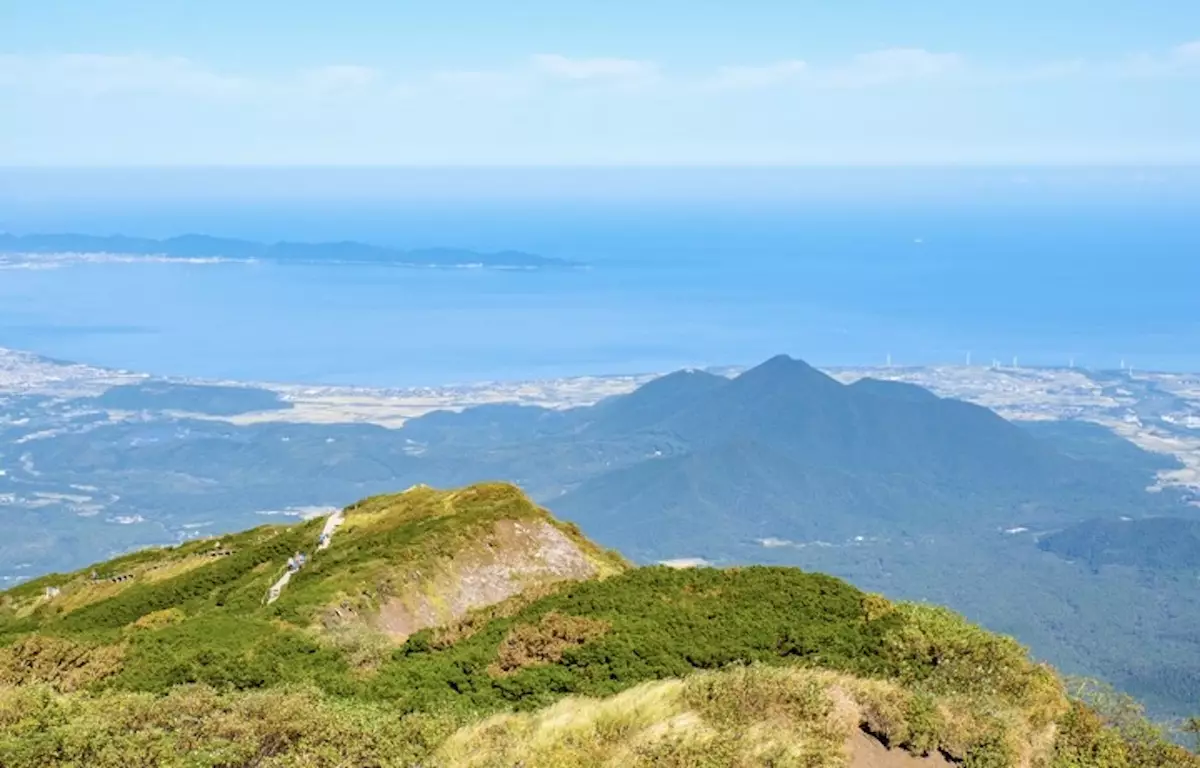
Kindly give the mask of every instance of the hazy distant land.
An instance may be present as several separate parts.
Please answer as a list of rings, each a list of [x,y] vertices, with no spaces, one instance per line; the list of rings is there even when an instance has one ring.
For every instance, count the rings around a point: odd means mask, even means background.
[[[413,267],[524,269],[565,268],[581,266],[574,262],[517,251],[486,253],[450,248],[433,248],[405,250],[353,241],[307,243],[299,242],[268,243],[190,234],[160,240],[119,235],[101,236],[74,234],[34,234],[22,236],[0,233],[0,268],[47,268],[73,263],[102,262],[155,261],[196,263],[265,262],[287,264],[338,264]]]
[[[149,409],[169,416],[219,420],[242,426],[265,423],[374,425],[398,429],[408,420],[439,410],[456,411],[483,405],[513,404],[561,409],[592,405],[608,397],[630,393],[666,371],[631,375],[585,376],[516,381],[484,381],[429,387],[386,388],[267,382],[207,381],[167,378],[53,360],[25,352],[0,348],[0,396],[20,394],[48,396],[55,399],[98,398],[96,404],[115,415]],[[1200,494],[1200,375],[1162,372],[1096,371],[1079,368],[944,366],[827,368],[826,372],[846,384],[865,377],[916,384],[937,394],[982,405],[1015,422],[1079,420],[1101,425],[1145,450],[1177,459],[1181,467],[1159,471],[1158,487],[1183,487]],[[120,394],[131,400],[140,387],[162,388],[168,384],[178,392],[189,390],[223,396],[241,390],[253,408],[186,408],[147,399],[141,408],[121,407]],[[718,366],[705,369],[728,377],[744,371],[742,366]]]
[[[1158,712],[1176,713],[1200,686],[1197,644],[1171,639],[1200,637],[1200,611],[1194,588],[1200,548],[1200,488],[1200,376],[1168,373],[969,366],[842,368],[825,371],[844,383],[870,378],[915,383],[940,395],[982,404],[1022,426],[1020,431],[977,411],[956,439],[977,453],[996,453],[981,481],[951,483],[961,493],[944,499],[942,475],[860,473],[848,484],[811,461],[774,461],[766,446],[798,447],[803,431],[784,425],[747,443],[721,437],[729,413],[743,413],[765,392],[784,399],[767,410],[783,414],[838,386],[809,370],[811,393],[768,382],[731,404],[724,384],[744,369],[728,367],[658,378],[655,373],[391,388],[173,379],[52,360],[30,353],[0,349],[0,512],[7,536],[0,544],[0,587],[148,545],[183,541],[289,517],[301,518],[418,482],[448,488],[484,477],[512,479],[539,501],[640,561],[789,564],[838,575],[893,597],[944,602],[996,629],[1014,634],[1069,672],[1100,675],[1146,698]],[[866,381],[818,412],[838,414],[837,402],[875,397],[875,405],[849,422],[865,429],[893,425],[869,446],[924,436],[928,448],[958,419],[956,407],[911,387]],[[1048,487],[1072,473],[1063,456],[1104,468],[1075,490]],[[698,421],[660,423],[658,416],[682,402],[703,402]],[[904,402],[919,395],[939,420],[896,430],[898,414],[922,415],[924,406]],[[1011,466],[1028,468],[998,491],[997,478]],[[1067,604],[1078,614],[1065,636],[1058,622]],[[1055,455],[1041,474],[1028,462],[1049,450]],[[1008,499],[1002,488],[1026,488],[1030,499]],[[780,376],[806,370],[785,360]],[[944,452],[931,466],[954,469]],[[879,414],[879,397],[898,399]]]

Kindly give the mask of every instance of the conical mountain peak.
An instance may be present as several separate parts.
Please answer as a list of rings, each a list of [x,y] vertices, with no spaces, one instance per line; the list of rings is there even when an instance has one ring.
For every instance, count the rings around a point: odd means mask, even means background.
[[[766,391],[792,390],[798,387],[806,389],[813,388],[839,389],[843,386],[834,379],[802,360],[793,358],[787,355],[778,355],[741,374],[735,381],[742,387],[749,386]]]

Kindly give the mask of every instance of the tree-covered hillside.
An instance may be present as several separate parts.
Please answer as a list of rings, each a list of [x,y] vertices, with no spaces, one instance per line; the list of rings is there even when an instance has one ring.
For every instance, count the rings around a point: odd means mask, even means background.
[[[1094,568],[1113,565],[1134,567],[1154,571],[1200,570],[1200,520],[1164,517],[1137,520],[1129,519],[1095,519],[1086,521],[1049,535],[1040,540],[1039,547],[1068,559],[1081,561]]]
[[[427,414],[395,429],[363,424],[234,423],[162,413],[162,400],[133,389],[118,390],[122,406],[149,408],[148,416],[120,421],[92,401],[23,399],[12,419],[0,422],[0,499],[6,499],[6,540],[0,542],[0,580],[16,581],[50,569],[72,569],[106,554],[306,514],[421,481],[448,488],[497,478],[511,481],[598,542],[640,563],[696,558],[720,565],[776,564],[827,572],[896,599],[937,601],[1030,645],[1037,656],[1073,673],[1101,677],[1146,700],[1160,716],[1188,714],[1200,690],[1200,595],[1194,588],[1196,571],[1164,547],[1150,569],[1144,560],[1101,562],[1055,550],[1046,538],[1088,520],[1196,519],[1199,513],[1170,492],[1146,493],[1156,471],[1174,466],[1098,426],[1072,423],[1013,425],[990,411],[896,382],[861,380],[847,387],[797,360],[778,357],[733,379],[697,371],[681,371],[590,407],[561,410],[506,404]],[[222,400],[226,392],[200,390],[193,393]]]
[[[509,765],[551,766],[596,764],[846,766],[864,732],[916,755],[940,753],[971,766],[1186,766],[1196,760],[1147,727],[1138,731],[1070,698],[1051,668],[1032,663],[1018,643],[975,627],[943,608],[889,602],[831,577],[790,568],[689,569],[631,568],[536,507],[511,485],[484,485],[443,493],[423,487],[354,504],[337,517],[137,553],[70,574],[49,576],[0,594],[0,766]],[[287,560],[305,554],[297,570]]]

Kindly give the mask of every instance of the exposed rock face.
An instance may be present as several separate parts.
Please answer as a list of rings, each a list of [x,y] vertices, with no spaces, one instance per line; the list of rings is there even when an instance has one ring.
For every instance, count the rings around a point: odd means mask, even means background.
[[[549,522],[542,520],[528,521],[502,520],[495,523],[487,535],[437,566],[434,572],[417,574],[402,594],[387,600],[381,605],[377,621],[380,629],[398,642],[423,629],[449,623],[464,616],[468,611],[501,602],[532,586],[568,580],[585,580],[597,576],[597,569],[575,542]]]
[[[851,737],[848,744],[851,760],[849,768],[948,768],[952,764],[941,755],[936,753],[925,757],[918,757],[899,749],[889,749],[877,740],[864,733],[858,732]]]

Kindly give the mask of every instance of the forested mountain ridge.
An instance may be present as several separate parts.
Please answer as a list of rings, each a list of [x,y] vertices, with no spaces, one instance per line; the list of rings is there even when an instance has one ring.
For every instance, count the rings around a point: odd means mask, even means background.
[[[831,577],[790,568],[691,569],[633,568],[534,505],[512,486],[493,483],[444,492],[422,487],[357,503],[330,518],[140,552],[69,574],[48,576],[0,594],[0,765],[376,766],[581,765],[585,764],[858,767],[869,754],[914,765],[1044,766],[1048,768],[1186,766],[1200,763],[1143,722],[1074,700],[1050,668],[1033,663],[1013,640],[983,631],[944,609],[886,601]]]
[[[846,386],[798,360],[780,356],[729,380],[708,377],[706,387],[675,392],[659,409],[628,406],[646,399],[648,387],[578,415],[587,428],[565,433],[575,447],[590,434],[622,435],[629,446],[654,446],[645,456],[610,458],[613,470],[593,473],[555,501],[555,508],[599,539],[638,558],[653,559],[693,555],[719,558],[734,543],[769,537],[794,540],[1017,525],[1031,519],[1045,525],[1171,502],[1146,497],[1146,476],[1066,454],[983,407],[935,396],[910,385],[866,379]],[[677,510],[689,510],[695,529],[715,532],[707,541],[697,541],[693,530],[679,529]],[[744,489],[748,476],[756,486],[774,490],[760,498]],[[639,419],[622,418],[616,427],[606,413],[623,409]],[[613,508],[613,493],[624,498],[623,511]]]
[[[1138,520],[1126,519],[1109,520],[1093,519],[1050,534],[1039,541],[1039,547],[1069,559],[1082,561],[1095,568],[1106,566],[1128,566],[1157,571],[1190,570],[1200,571],[1200,521],[1168,517],[1158,517]]]
[[[994,630],[1015,636],[1065,672],[1103,678],[1146,701],[1158,717],[1191,713],[1200,690],[1200,604],[1193,571],[1173,566],[1168,548],[1152,562],[1103,562],[1049,546],[1050,538],[1087,520],[1195,519],[1196,513],[1168,492],[1146,493],[1156,471],[1173,467],[1166,457],[1147,453],[1102,427],[1074,422],[1010,423],[989,412],[905,384],[864,379],[846,387],[794,360],[779,358],[737,380],[698,371],[682,371],[591,407],[560,410],[505,403],[426,415],[395,429],[363,424],[239,423],[149,410],[189,406],[230,413],[248,405],[226,388],[118,388],[113,407],[133,409],[127,420],[89,411],[60,432],[53,421],[0,424],[7,442],[0,494],[16,494],[28,507],[6,507],[11,541],[0,542],[0,557],[9,578],[46,570],[76,568],[101,554],[343,506],[350,500],[424,482],[447,488],[496,479],[512,480],[561,517],[579,523],[585,534],[637,562],[702,559],[719,565],[770,564],[830,573],[890,597],[946,604]],[[44,406],[70,413],[83,407],[78,399]]]

